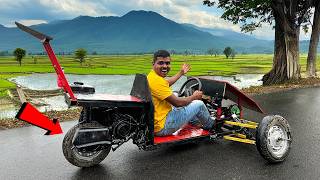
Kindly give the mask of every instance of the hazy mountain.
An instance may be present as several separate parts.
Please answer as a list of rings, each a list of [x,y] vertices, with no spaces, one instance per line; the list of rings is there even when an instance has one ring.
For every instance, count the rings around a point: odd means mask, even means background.
[[[186,24],[181,24],[183,25],[195,28],[202,31],[207,32],[215,36],[222,37],[229,39],[231,39],[239,41],[243,41],[247,40],[252,41],[257,41],[257,40],[265,43],[269,41],[264,40],[260,40],[246,34],[242,33],[240,33],[230,30],[218,28],[210,28],[200,27],[192,24],[188,24],[184,23]]]
[[[230,46],[241,51],[243,49],[242,48],[246,47],[250,49],[250,52],[252,52],[252,48],[262,48],[257,51],[260,52],[272,53],[273,49],[269,47],[273,47],[273,41],[267,40],[261,40],[243,33],[239,33],[231,30],[216,28],[209,28],[199,27],[195,25],[191,24],[182,24],[182,25],[200,30],[204,32],[207,32],[214,36],[223,38],[234,43],[231,45]]]
[[[132,11],[121,17],[110,16],[108,17],[100,17],[80,16],[71,20],[58,20],[45,24],[35,25],[31,27],[54,38],[52,44],[56,52],[72,52],[76,49],[81,47],[86,49],[90,52],[95,51],[99,53],[128,53],[153,52],[158,49],[163,49],[174,50],[178,52],[183,52],[187,50],[197,53],[204,53],[210,48],[215,48],[221,51],[227,46],[234,48],[240,53],[273,53],[273,41],[259,40],[247,35],[226,30],[202,28],[188,24],[179,24],[156,13],[151,11]],[[42,44],[36,39],[16,28],[6,28],[0,24],[0,51],[11,51],[18,47],[24,48],[29,52],[43,52]]]

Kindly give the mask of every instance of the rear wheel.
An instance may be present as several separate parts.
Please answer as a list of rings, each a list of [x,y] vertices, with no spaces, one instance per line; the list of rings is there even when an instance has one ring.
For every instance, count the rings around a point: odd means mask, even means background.
[[[77,124],[68,131],[64,138],[62,146],[64,157],[72,164],[79,167],[90,167],[98,164],[105,159],[108,154],[109,154],[111,147],[111,145],[107,147],[103,147],[103,149],[101,145],[99,145],[83,148],[76,148],[72,143],[75,133],[78,128],[91,128],[99,126],[101,126],[99,123],[95,122],[91,122],[89,123]]]
[[[291,129],[286,119],[278,115],[274,115],[272,116],[268,116],[264,117],[261,123],[259,124],[256,135],[256,145],[259,152],[262,156],[266,160],[271,163],[276,163],[284,161],[288,155],[290,151],[292,139],[291,134]]]

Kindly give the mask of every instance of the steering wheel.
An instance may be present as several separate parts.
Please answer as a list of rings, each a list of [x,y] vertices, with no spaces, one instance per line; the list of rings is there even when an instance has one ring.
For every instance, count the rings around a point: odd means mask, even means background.
[[[202,84],[199,78],[193,77],[191,78],[190,78],[185,82],[184,82],[179,91],[178,94],[179,97],[185,96],[188,97],[186,96],[191,96],[194,92],[196,90],[201,90],[202,86]],[[195,83],[190,83],[192,84],[188,87],[187,88],[188,83],[193,82],[191,81],[195,81]],[[198,86],[198,89],[195,89],[196,86]]]

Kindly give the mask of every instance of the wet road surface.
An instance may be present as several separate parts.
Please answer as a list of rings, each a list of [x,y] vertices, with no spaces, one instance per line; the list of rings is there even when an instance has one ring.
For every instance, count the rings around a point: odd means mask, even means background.
[[[153,151],[141,151],[130,142],[123,145],[116,152],[111,152],[108,156],[99,166],[91,168],[78,168],[68,163],[64,158],[61,148],[62,139],[64,135],[58,135],[50,137],[43,135],[45,131],[34,127],[30,127],[0,131],[0,179],[115,179],[229,179],[320,179],[320,88],[309,88],[258,96],[254,98],[268,114],[279,114],[288,119],[293,131],[293,144],[290,154],[285,162],[274,165],[268,164],[259,154],[255,146],[220,140],[212,142],[204,142],[196,144],[189,144],[163,148]],[[247,119],[260,121],[263,116],[252,112],[245,112]],[[61,123],[64,133],[77,122]]]

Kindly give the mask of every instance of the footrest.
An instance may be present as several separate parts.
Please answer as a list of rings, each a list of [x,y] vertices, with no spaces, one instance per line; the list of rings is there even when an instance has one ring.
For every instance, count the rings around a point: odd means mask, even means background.
[[[154,144],[158,144],[172,142],[184,140],[190,138],[192,138],[202,136],[206,136],[210,134],[209,131],[205,130],[204,130],[201,128],[187,124],[189,125],[186,125],[180,129],[172,135],[166,136],[154,136]]]

